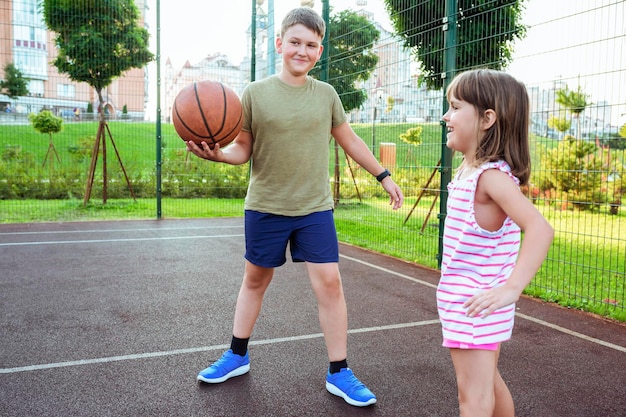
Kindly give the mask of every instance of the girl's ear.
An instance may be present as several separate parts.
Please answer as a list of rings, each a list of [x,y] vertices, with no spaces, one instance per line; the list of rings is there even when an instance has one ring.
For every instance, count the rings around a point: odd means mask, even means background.
[[[492,127],[495,123],[497,119],[497,117],[496,112],[492,109],[487,109],[484,113],[482,118],[481,127],[483,130],[487,130]]]

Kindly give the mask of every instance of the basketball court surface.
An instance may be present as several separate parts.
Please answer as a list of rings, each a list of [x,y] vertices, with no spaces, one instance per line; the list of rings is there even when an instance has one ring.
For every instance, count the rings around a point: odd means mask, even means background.
[[[325,391],[325,378],[328,362],[317,316],[317,306],[303,264],[288,263],[277,269],[251,340],[251,372],[217,385],[196,383],[196,374],[228,349],[236,297],[242,279],[244,244],[242,218],[212,219],[22,224],[0,224],[0,416],[394,416],[458,416],[454,373],[448,351],[442,347],[434,295],[439,272],[346,245],[340,246],[340,264],[349,314],[348,361],[357,376],[378,396],[378,404],[364,408],[353,407]],[[608,417],[626,415],[626,325],[523,297],[519,302],[513,338],[502,346],[500,370],[513,395],[518,416]]]

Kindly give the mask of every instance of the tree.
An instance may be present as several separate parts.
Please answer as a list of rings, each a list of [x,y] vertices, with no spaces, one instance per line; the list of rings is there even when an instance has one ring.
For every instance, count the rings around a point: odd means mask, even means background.
[[[589,96],[583,92],[579,85],[576,91],[570,90],[567,86],[563,89],[556,90],[556,102],[568,110],[577,121],[576,138],[580,140],[580,115],[591,103],[587,101]]]
[[[408,129],[403,133],[398,136],[402,141],[412,146],[408,148],[406,158],[412,157],[412,148],[416,147],[422,143],[422,138],[423,126],[416,126]]]
[[[378,57],[372,50],[374,43],[380,38],[380,33],[368,19],[349,10],[345,10],[330,16],[329,27],[329,82],[336,90],[341,98],[345,112],[361,107],[367,99],[367,93],[362,89],[356,86],[357,81],[364,81],[368,79],[378,63]],[[314,77],[320,79],[321,68],[319,64],[309,73]]]
[[[538,182],[540,187],[545,190],[554,189],[563,203],[563,207],[571,205],[580,210],[592,210],[605,202],[607,196],[602,191],[602,173],[607,171],[602,157],[595,157],[598,149],[594,143],[580,140],[568,135],[554,149],[546,149],[541,152],[541,165],[544,169]]]
[[[12,63],[7,63],[4,69],[5,79],[0,81],[0,92],[6,95],[10,98],[16,100],[21,96],[25,96],[28,95],[28,79],[24,77],[21,71]]]
[[[92,158],[85,198],[85,204],[89,199],[93,182],[93,175],[101,142],[103,149],[103,203],[106,203],[106,147],[105,129],[108,133],[132,194],[132,189],[105,118],[105,101],[102,94],[103,89],[128,70],[142,67],[155,58],[148,48],[148,31],[138,25],[139,12],[132,0],[43,0],[42,6],[45,23],[50,30],[56,33],[55,42],[59,53],[53,63],[61,73],[66,73],[72,81],[87,83],[94,88],[98,96],[100,121]]]
[[[392,96],[388,96],[386,100],[386,104],[387,104],[385,111],[385,113],[390,113],[392,112],[395,105],[395,100]]]
[[[550,116],[548,120],[548,127],[552,129],[556,129],[558,132],[563,133],[568,131],[571,127],[571,121],[564,117]]]
[[[44,167],[48,158],[50,155],[50,167],[54,166],[53,165],[52,153],[56,156],[57,161],[60,163],[60,159],[53,144],[52,135],[61,131],[63,127],[63,119],[54,115],[49,110],[44,110],[37,114],[31,113],[28,116],[34,129],[43,134],[49,134],[49,146],[44,159],[43,165]]]
[[[490,1],[458,0],[456,49],[457,55],[456,69],[468,69],[480,66],[487,66],[493,69],[504,69],[512,60],[512,42],[525,36],[527,28],[520,23],[523,0],[496,0]],[[437,0],[385,0],[386,7],[397,34],[404,39],[404,45],[414,51],[419,61],[421,70],[421,80],[430,89],[440,89],[444,86],[441,74],[445,72],[444,63],[444,42],[443,19],[445,15],[445,1]]]
[[[49,29],[56,33],[55,42],[59,53],[53,63],[62,73],[66,73],[74,81],[87,83],[95,89],[101,104],[101,112],[103,115],[103,103],[102,90],[129,69],[142,67],[155,58],[148,48],[148,31],[137,24],[139,13],[133,0],[84,0],[80,1],[64,0],[43,0],[43,10],[45,22]]]

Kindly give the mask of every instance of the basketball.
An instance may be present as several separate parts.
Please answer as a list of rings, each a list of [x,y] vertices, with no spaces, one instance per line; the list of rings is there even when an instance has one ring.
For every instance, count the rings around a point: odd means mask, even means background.
[[[232,142],[239,133],[242,127],[243,115],[241,101],[235,92],[229,87],[217,81],[206,80],[193,83],[183,88],[177,95],[174,101],[172,113],[173,124],[178,135],[185,141],[192,141],[199,145],[203,142],[207,143],[212,150],[216,143],[223,147]]]

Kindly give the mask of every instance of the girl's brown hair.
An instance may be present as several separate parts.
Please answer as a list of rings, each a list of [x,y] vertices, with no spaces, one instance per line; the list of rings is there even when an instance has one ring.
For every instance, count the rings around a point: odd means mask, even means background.
[[[496,113],[496,121],[483,135],[476,150],[475,163],[478,166],[486,162],[505,160],[511,168],[512,174],[519,179],[521,185],[528,184],[531,168],[529,144],[529,98],[525,86],[509,74],[499,71],[487,69],[479,69],[463,72],[456,76],[448,87],[447,93],[448,97],[452,94],[455,98],[473,104],[480,118],[484,117],[485,111],[491,109]]]

